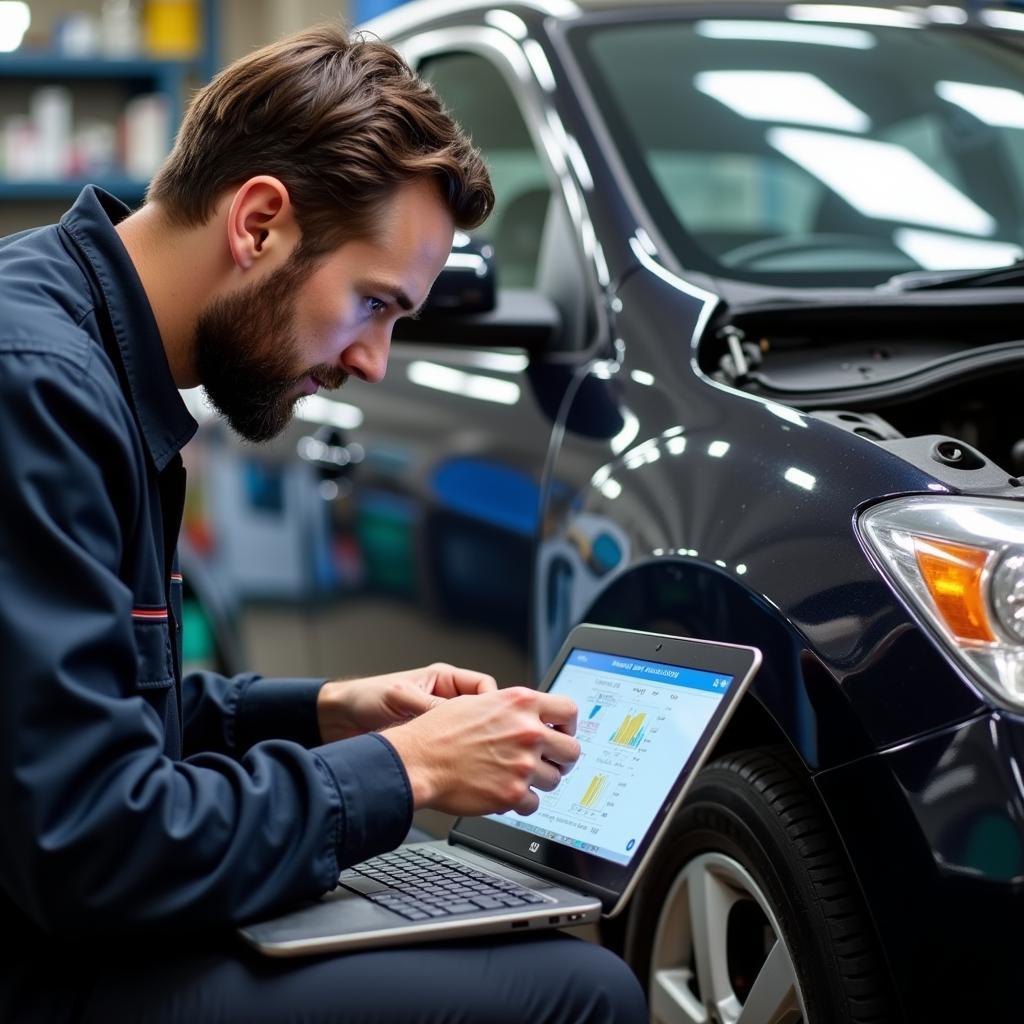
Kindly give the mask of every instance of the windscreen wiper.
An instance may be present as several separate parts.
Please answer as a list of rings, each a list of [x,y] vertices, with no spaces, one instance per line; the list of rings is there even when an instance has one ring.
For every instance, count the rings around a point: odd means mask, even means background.
[[[880,286],[878,290],[905,292],[914,291],[982,287],[1007,286],[1024,285],[1024,257],[1006,266],[973,272],[953,271],[912,271],[896,275]]]

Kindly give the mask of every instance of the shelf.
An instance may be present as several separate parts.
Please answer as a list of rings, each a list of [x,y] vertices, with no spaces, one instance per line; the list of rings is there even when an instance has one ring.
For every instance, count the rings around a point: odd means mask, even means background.
[[[36,78],[69,79],[77,78],[138,80],[177,79],[198,67],[199,58],[192,60],[161,60],[138,57],[120,59],[101,56],[89,57],[67,57],[58,53],[38,52],[17,52],[9,54],[0,54],[0,78]]]
[[[94,179],[41,180],[10,181],[0,178],[0,201],[27,201],[74,200],[86,185],[94,184],[129,204],[139,201],[143,198],[148,182],[122,176],[118,177],[105,176]]]

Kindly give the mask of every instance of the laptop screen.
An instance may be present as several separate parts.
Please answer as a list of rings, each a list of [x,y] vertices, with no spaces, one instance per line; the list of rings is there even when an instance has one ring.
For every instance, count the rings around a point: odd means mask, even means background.
[[[631,862],[669,793],[733,681],[734,676],[573,647],[549,691],[573,698],[580,709],[576,736],[582,746],[580,760],[554,791],[540,794],[540,807],[526,819],[512,812],[487,816],[492,820],[623,866]]]

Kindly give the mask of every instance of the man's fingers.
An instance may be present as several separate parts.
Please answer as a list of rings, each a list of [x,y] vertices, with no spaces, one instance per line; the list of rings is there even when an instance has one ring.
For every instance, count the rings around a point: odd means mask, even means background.
[[[387,704],[398,718],[410,718],[417,717],[429,710],[441,702],[439,698],[428,693],[415,686],[403,685],[399,684],[391,687],[387,695]]]
[[[475,692],[479,694],[490,692],[496,692],[499,687],[495,678],[489,675],[483,674],[472,674],[476,676],[475,688]]]
[[[514,806],[510,809],[521,815],[528,815],[534,813],[539,806],[540,798],[534,791],[528,790],[527,794]]]
[[[490,675],[445,664],[436,664],[429,668],[434,674],[434,691],[437,695],[448,698],[466,694],[480,694],[497,691],[497,681]]]
[[[577,723],[578,708],[576,702],[567,697],[545,693],[538,695],[540,702],[539,712],[541,720],[552,726],[557,730],[570,736],[575,735]]]
[[[555,729],[546,729],[541,744],[542,757],[558,766],[564,775],[574,766],[580,755],[580,744],[573,736],[560,732]]]
[[[561,781],[563,773],[560,765],[542,759],[537,769],[534,773],[531,786],[546,792],[554,791]]]

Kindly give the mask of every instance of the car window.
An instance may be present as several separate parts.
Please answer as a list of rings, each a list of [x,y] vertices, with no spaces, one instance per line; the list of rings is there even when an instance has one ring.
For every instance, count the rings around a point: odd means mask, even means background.
[[[903,271],[965,269],[1004,265],[1024,255],[1024,54],[1000,35],[939,26],[900,27],[724,17],[580,25],[569,37],[615,143],[661,233],[685,266],[715,274],[790,285],[875,284]]]
[[[501,287],[535,287],[544,227],[548,213],[551,190],[545,170],[511,89],[496,67],[484,57],[470,53],[455,53],[430,58],[421,64],[419,71],[434,87],[453,115],[484,155],[492,177],[496,200],[494,212],[477,234],[494,244]]]

